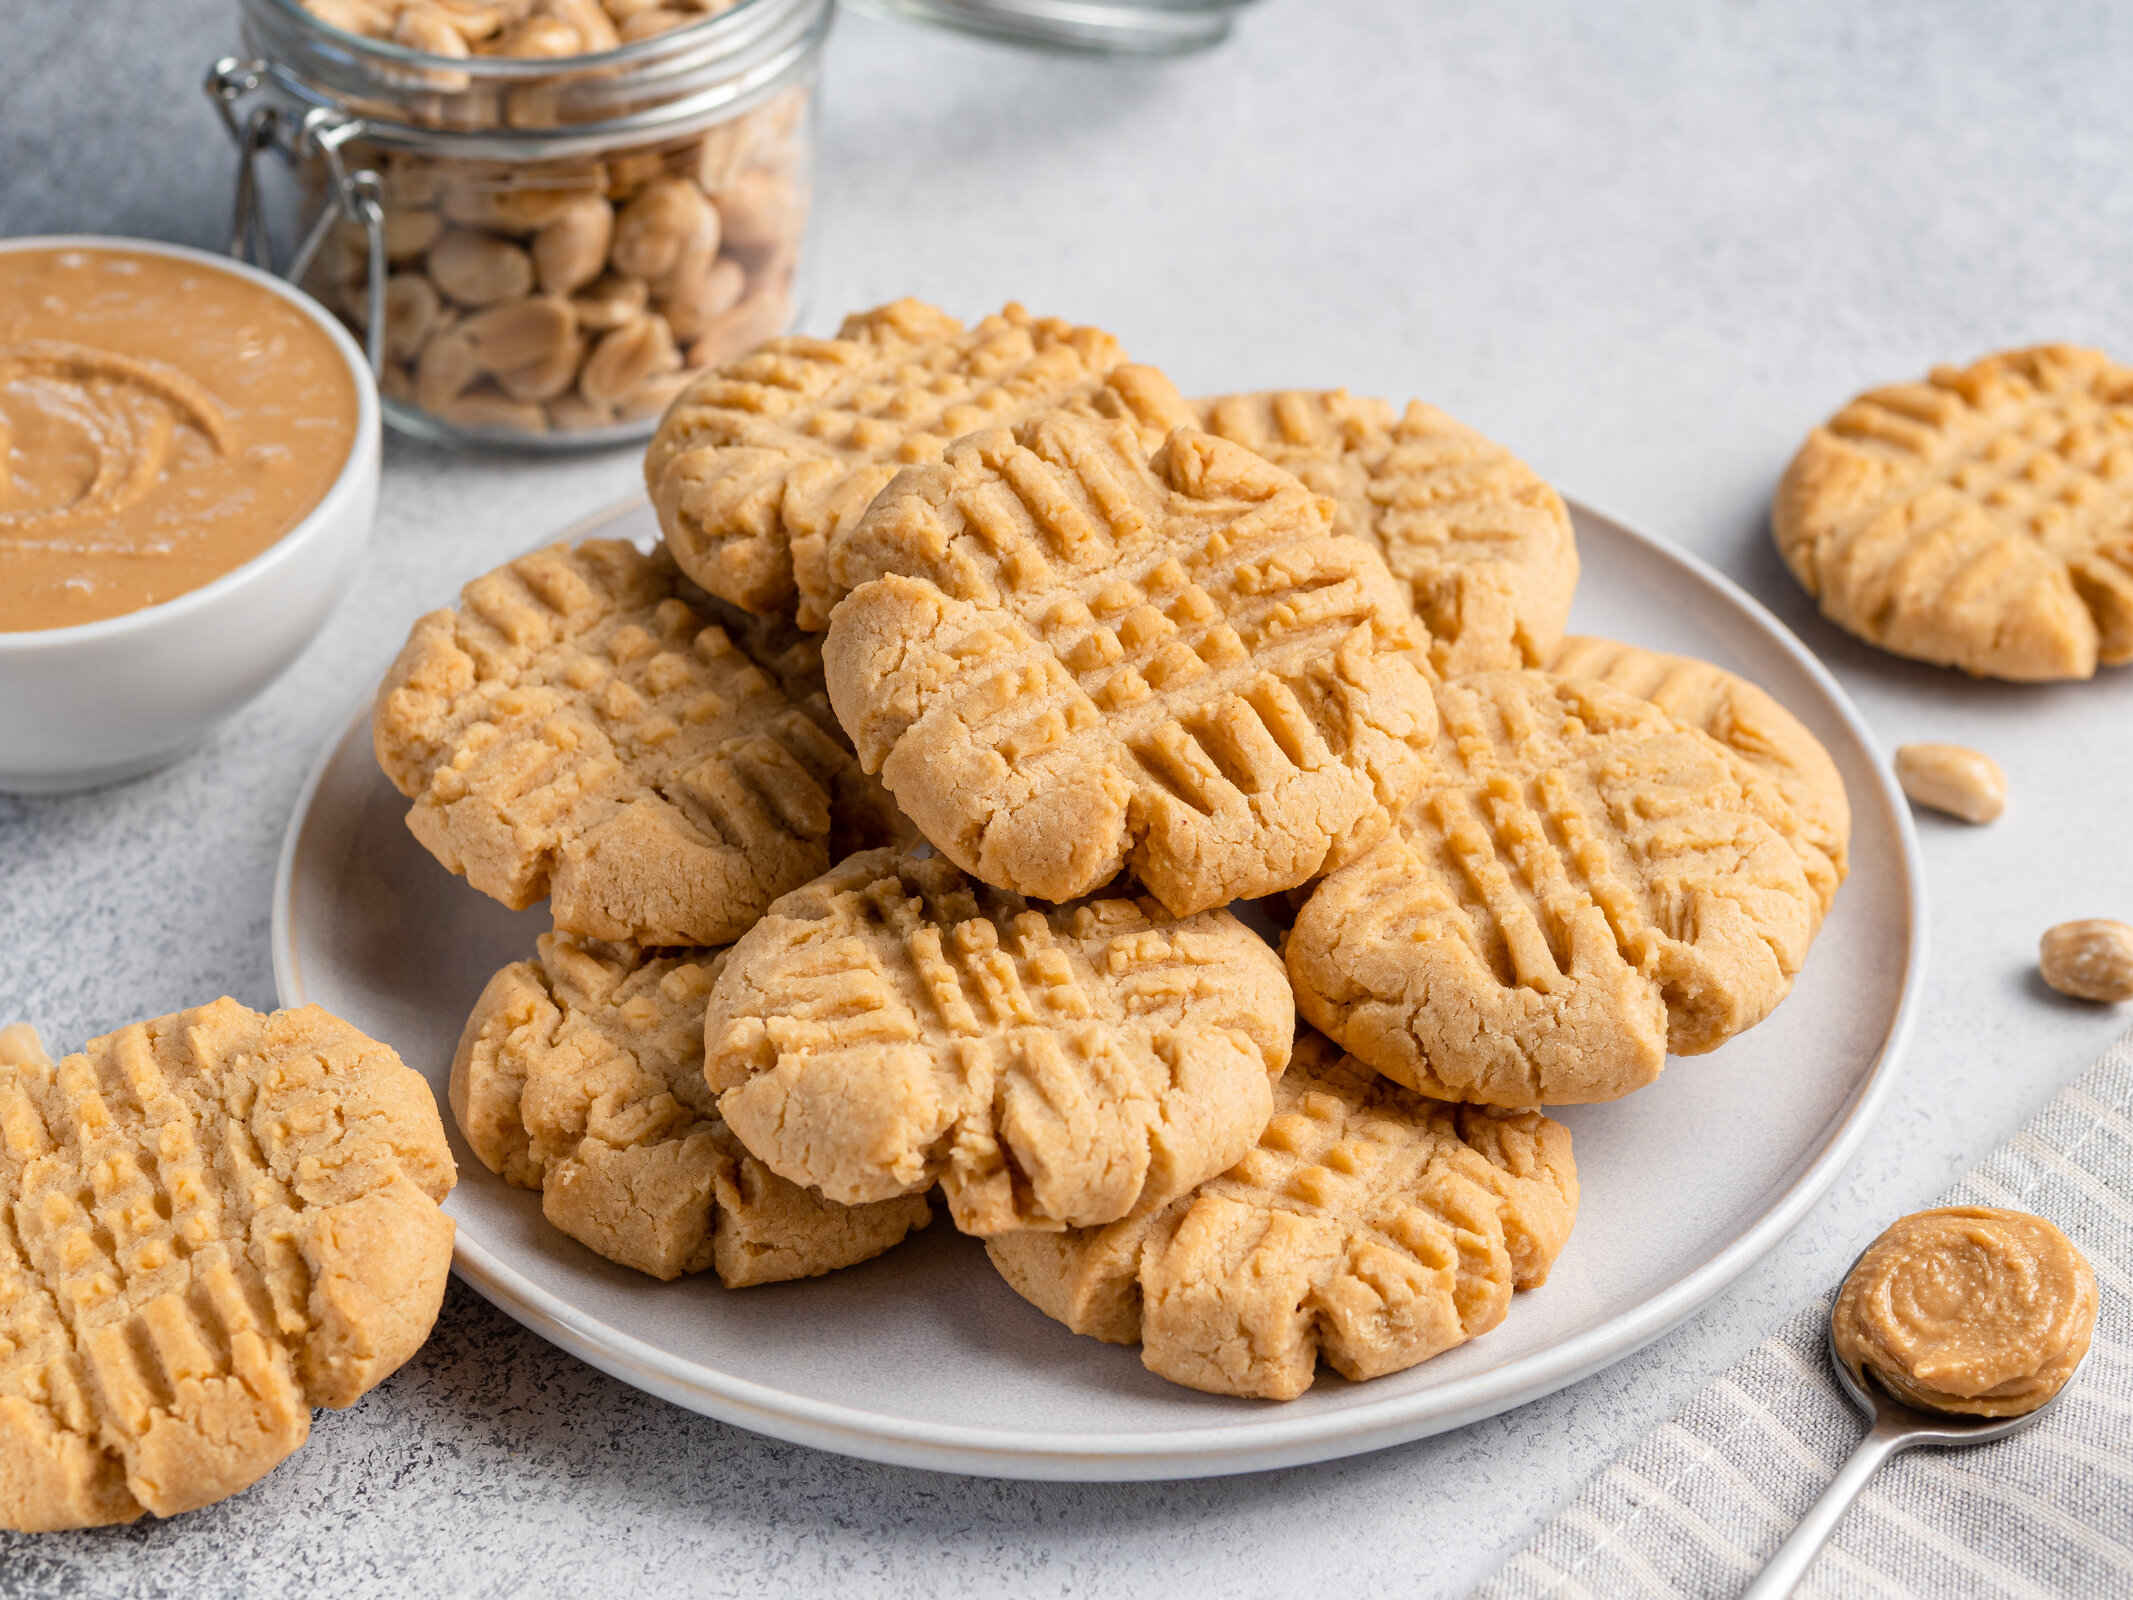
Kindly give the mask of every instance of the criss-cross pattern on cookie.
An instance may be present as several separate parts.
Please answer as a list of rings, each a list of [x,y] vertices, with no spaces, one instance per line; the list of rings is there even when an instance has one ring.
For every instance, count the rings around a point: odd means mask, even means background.
[[[2098,665],[2133,661],[2133,372],[2088,349],[2047,346],[1995,355],[1964,369],[1939,368],[1925,381],[1869,391],[1815,431],[1790,465],[1773,504],[1773,527],[1781,554],[1833,622],[1890,651],[1984,675],[2024,681],[2088,677]]]
[[[1336,529],[1368,539],[1410,591],[1417,616],[1429,627],[1432,665],[1445,678],[1477,671],[1542,665],[1562,638],[1580,568],[1567,509],[1555,491],[1509,451],[1435,408],[1413,401],[1401,412],[1386,402],[1333,390],[1246,393],[1192,402],[1201,426],[1286,468],[1336,505]]]
[[[836,339],[778,338],[696,380],[669,409],[647,453],[644,475],[664,532],[683,568],[706,589],[750,611],[768,612],[798,600],[797,621],[807,629],[825,628],[831,603],[823,563],[829,538],[853,524],[902,465],[935,459],[953,438],[1094,394],[1123,356],[1114,339],[1100,330],[1032,316],[1016,304],[970,327],[930,306],[908,299],[848,317]]]
[[[1435,720],[1419,634],[1400,588],[1366,543],[1331,531],[1328,504],[1286,473],[1232,443],[1180,428],[1149,458],[1130,423],[1054,413],[959,440],[939,463],[902,476],[832,552],[832,571],[845,589],[824,649],[830,696],[868,771],[879,771],[904,812],[948,856],[986,882],[1057,901],[1088,893],[1127,865],[1175,915],[1296,886],[1381,837],[1418,783]]]
[[[703,1010],[724,953],[705,950],[649,950],[553,933],[541,937],[536,958],[499,970],[477,1001],[454,1058],[450,1094],[454,1115],[478,1157],[512,1184],[541,1191],[547,1220],[600,1255],[664,1280],[712,1267],[728,1287],[797,1279],[870,1259],[931,1220],[923,1195],[855,1207],[836,1205],[773,1174],[747,1154],[719,1117],[703,1073]]]
[[[823,870],[834,838],[876,844],[886,824],[850,756],[690,602],[696,592],[662,551],[648,557],[623,542],[593,541],[539,551],[466,585],[460,608],[420,618],[380,692],[374,742],[383,769],[412,801],[408,826],[442,863],[503,903],[521,909],[547,894],[556,926],[596,937],[656,944],[713,945],[738,937],[774,898]]]
[[[430,1091],[390,1050],[315,1007],[263,1016],[228,999],[111,1033],[55,1064],[20,1038],[0,1039],[0,1460],[0,1526],[36,1530],[132,1521],[144,1508],[164,1517],[227,1497],[257,1480],[307,1439],[311,1406],[346,1407],[404,1362],[430,1332],[449,1266],[453,1226],[438,1207],[453,1183],[453,1165]]]
[[[1275,1092],[1276,1112],[1255,1147],[1226,1172],[1161,1210],[1062,1234],[1013,1234],[988,1242],[988,1255],[1018,1293],[1072,1329],[1114,1343],[1141,1343],[1146,1367],[1173,1381],[1218,1393],[1291,1400],[1311,1386],[1320,1356],[1351,1380],[1403,1370],[1498,1326],[1515,1290],[1544,1282],[1573,1225],[1579,1193],[1568,1129],[1537,1112],[1450,1105],[1399,1088],[1306,1029]]]
[[[1851,814],[1843,782],[1825,747],[1787,710],[1759,686],[1703,660],[1651,651],[1604,638],[1567,637],[1546,666],[1557,675],[1598,679],[1656,705],[1682,722],[1707,733],[1767,775],[1799,822],[1792,837],[1821,913],[1826,913],[1847,873]]]
[[[711,996],[704,1025],[706,1074],[727,1124],[770,1170],[849,1205],[920,1192],[939,1181],[957,1227],[978,1234],[1109,1222],[1139,1204],[1158,1204],[1234,1162],[1264,1125],[1293,1029],[1293,1004],[1278,956],[1225,911],[1172,921],[1150,903],[1103,899],[1044,913],[970,882],[943,858],[858,855],[779,903],[731,952]]]
[[[1787,993],[1817,924],[1818,904],[1793,841],[1799,823],[1769,780],[1734,753],[1654,706],[1602,683],[1525,670],[1459,679],[1438,691],[1443,722],[1428,783],[1392,838],[1316,886],[1284,947],[1302,1015],[1373,1067],[1434,1097],[1516,1107],[1614,1099],[1655,1079],[1667,1053],[1701,1054],[1761,1020]]]

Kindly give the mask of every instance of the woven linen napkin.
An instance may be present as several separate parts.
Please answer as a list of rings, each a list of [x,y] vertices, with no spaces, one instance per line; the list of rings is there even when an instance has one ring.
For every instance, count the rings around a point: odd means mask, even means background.
[[[1859,1498],[1798,1593],[1822,1597],[2009,1596],[2032,1600],[2133,1595],[2133,1246],[2133,1033],[2126,1034],[2027,1126],[1945,1194],[1939,1204],[1975,1204],[2031,1211],[2055,1221],[2090,1258],[2101,1293],[2097,1333],[2075,1385],[2045,1421],[2011,1439],[1965,1451],[1909,1451],[1887,1464]],[[1824,1347],[1830,1297],[1823,1297],[1697,1394],[1681,1412],[1630,1448],[1478,1591],[1474,1600],[1621,1600],[1625,1597],[1734,1597],[1753,1579],[1864,1434],[1864,1420],[1829,1376]]]

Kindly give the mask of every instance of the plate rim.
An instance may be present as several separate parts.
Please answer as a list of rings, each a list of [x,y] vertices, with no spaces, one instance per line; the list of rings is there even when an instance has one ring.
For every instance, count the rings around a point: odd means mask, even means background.
[[[1639,1305],[1569,1339],[1437,1388],[1326,1411],[1139,1433],[1123,1448],[1112,1435],[930,1423],[774,1388],[672,1355],[538,1286],[490,1247],[455,1229],[453,1271],[485,1298],[533,1332],[619,1380],[689,1410],[791,1442],[893,1465],[991,1477],[1094,1482],[1218,1476],[1312,1463],[1391,1447],[1514,1409],[1622,1360],[1693,1315],[1792,1232],[1848,1168],[1893,1089],[1924,994],[1929,940],[1926,880],[1913,816],[1871,729],[1836,677],[1766,605],[1702,558],[1590,500],[1564,494],[1571,515],[1602,522],[1746,611],[1824,694],[1854,739],[1873,757],[1873,797],[1895,825],[1908,943],[1896,1012],[1865,1075],[1835,1116],[1823,1149],[1737,1238]],[[375,704],[374,686],[336,723],[295,796],[276,865],[269,936],[278,1005],[307,1004],[293,936],[293,893],[300,840],[324,777]],[[577,539],[649,504],[640,492],[581,518],[544,543]]]

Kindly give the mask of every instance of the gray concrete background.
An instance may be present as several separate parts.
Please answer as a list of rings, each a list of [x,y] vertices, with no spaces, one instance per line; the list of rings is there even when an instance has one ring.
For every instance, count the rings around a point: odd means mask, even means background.
[[[167,1525],[0,1541],[0,1587],[94,1595],[676,1593],[794,1595],[1461,1593],[1602,1466],[1836,1274],[1863,1240],[1977,1160],[2101,1050],[2123,1019],[2052,996],[2030,973],[2037,933],[2071,915],[2133,915],[2133,673],[2051,689],[1978,684],[1876,655],[1820,624],[1769,551],[1764,504],[1801,431],[1861,386],[2014,343],[2066,338],[2133,353],[2133,188],[2124,181],[2133,16],[2105,4],[1668,0],[1613,5],[1266,0],[1212,56],[1148,68],[1046,59],[849,14],[830,45],[812,323],[908,291],[971,315],[1008,298],[1105,325],[1192,391],[1283,383],[1428,397],[1511,444],[1558,484],[1694,548],[1776,608],[1839,673],[1884,741],[1954,737],[1999,755],[2015,790],[2009,816],[1987,831],[1923,819],[1935,914],[1929,1003],[1880,1133],[1806,1225],[1707,1311],[1645,1352],[1555,1397],[1451,1435],[1341,1464],[1228,1480],[1119,1487],[991,1483],[874,1467],[760,1439],[641,1396],[548,1347],[455,1285],[430,1346],[251,1492]],[[223,993],[271,1007],[266,910],[277,843],[305,767],[421,610],[469,575],[632,489],[634,457],[461,459],[391,443],[378,541],[346,605],[294,670],[196,755],[148,781],[62,801],[0,800],[0,1019],[30,1017],[62,1044]],[[229,159],[196,77],[235,37],[230,0],[22,0],[0,11],[0,230],[134,233],[213,245],[222,234]]]

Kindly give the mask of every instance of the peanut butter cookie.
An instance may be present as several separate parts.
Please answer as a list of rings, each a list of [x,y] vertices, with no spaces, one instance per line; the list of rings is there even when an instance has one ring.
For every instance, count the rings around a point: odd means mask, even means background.
[[[1788,711],[1759,686],[1706,662],[1592,637],[1565,638],[1547,668],[1561,676],[1596,678],[1655,704],[1679,720],[1704,731],[1766,774],[1800,824],[1793,840],[1824,915],[1848,872],[1849,806],[1842,780],[1824,746]]]
[[[1381,837],[1418,785],[1435,723],[1421,634],[1400,588],[1367,543],[1332,531],[1329,505],[1287,473],[1232,443],[1180,428],[1149,458],[1131,422],[1057,413],[957,440],[938,463],[905,472],[831,552],[832,575],[845,590],[823,650],[830,697],[867,770],[879,772],[902,809],[939,850],[986,883],[1056,901],[1089,893],[1127,866],[1175,916],[1289,888],[1353,857]]]
[[[1835,624],[1896,654],[2002,679],[2034,681],[2090,677],[2098,665],[2133,661],[2133,372],[2092,350],[2056,345],[1995,354],[1965,369],[1937,368],[1927,380],[1867,392],[1810,435],[1778,486],[1771,519],[1778,547],[1793,572]]]
[[[823,634],[799,629],[790,606],[772,613],[750,613],[714,596],[702,595],[695,601],[701,612],[724,629],[744,654],[773,678],[787,698],[848,753],[853,743],[837,719],[828,697],[822,659]],[[865,773],[855,761],[838,766],[832,781],[830,852],[832,861],[864,849],[888,846],[903,848],[922,842],[917,829],[901,812],[877,776]]]
[[[732,949],[711,994],[704,1023],[706,1074],[728,1126],[770,1170],[853,1206],[922,1192],[939,1181],[956,1226],[972,1234],[1099,1224],[1166,1201],[1235,1162],[1265,1125],[1294,1028],[1293,1004],[1278,956],[1225,910],[1173,921],[1150,902],[1104,898],[1040,913],[1018,897],[974,886],[946,860],[877,851],[856,856],[781,901]]]
[[[1542,1284],[1572,1229],[1579,1198],[1569,1130],[1539,1112],[1447,1105],[1390,1083],[1306,1029],[1276,1090],[1276,1113],[1255,1147],[1226,1172],[1158,1211],[1138,1213],[1106,1227],[1010,1234],[987,1242],[988,1255],[1016,1292],[1071,1329],[1113,1343],[1140,1343],[1147,1368],[1171,1381],[1217,1393],[1287,1401],[1311,1387],[1319,1358],[1356,1381],[1404,1370],[1496,1327],[1506,1315],[1514,1291]]]
[[[1389,403],[1336,390],[1246,393],[1192,402],[1200,426],[1282,466],[1335,504],[1335,530],[1365,538],[1379,550],[1392,573],[1410,588],[1415,612],[1431,631],[1431,663],[1442,676],[1544,664],[1563,636],[1579,571],[1572,523],[1561,497],[1516,456],[1441,411],[1414,401],[1398,412]]]
[[[0,1030],[0,1527],[31,1531],[93,1526],[192,1510],[246,1489],[307,1440],[312,1406],[346,1407],[397,1369],[426,1339],[442,1301],[454,1230],[439,1208],[455,1175],[431,1091],[392,1051],[314,1006],[263,1016],[227,999],[122,1029],[53,1065],[29,1028]]]
[[[703,1009],[725,952],[641,949],[553,933],[540,938],[537,958],[511,964],[491,978],[468,1021],[454,1059],[450,1091],[453,1113],[479,1159],[514,1185],[541,1190],[546,1219],[596,1253],[665,1281],[712,1266],[729,1288],[812,1276],[870,1259],[931,1220],[923,1194],[846,1208],[778,1177],[747,1154],[719,1117],[703,1073]]]
[[[772,611],[798,598],[798,623],[816,631],[826,626],[831,603],[823,564],[832,535],[855,524],[877,492],[906,464],[934,460],[955,437],[1094,395],[1123,356],[1114,339],[1099,330],[1031,316],[1016,304],[970,328],[931,306],[907,299],[847,318],[836,339],[778,338],[696,380],[669,408],[645,458],[646,482],[668,542],[685,570],[706,589],[749,611]]]
[[[1616,1099],[1657,1078],[1667,1052],[1702,1054],[1759,1021],[1786,995],[1809,945],[1819,909],[1794,841],[1799,825],[1769,780],[1739,756],[1650,703],[1599,682],[1523,670],[1458,679],[1437,692],[1443,722],[1430,781],[1393,838],[1321,883],[1300,913],[1284,949],[1302,1015],[1376,1069],[1432,1097],[1511,1107]]]
[[[698,592],[661,549],[646,557],[626,543],[599,540],[536,552],[467,584],[460,607],[421,617],[380,690],[373,743],[383,770],[413,802],[408,827],[443,864],[504,904],[521,909],[548,895],[556,927],[594,937],[671,945],[717,945],[739,936],[773,899],[825,869],[834,843],[882,843],[881,802],[848,754],[702,614]]]

